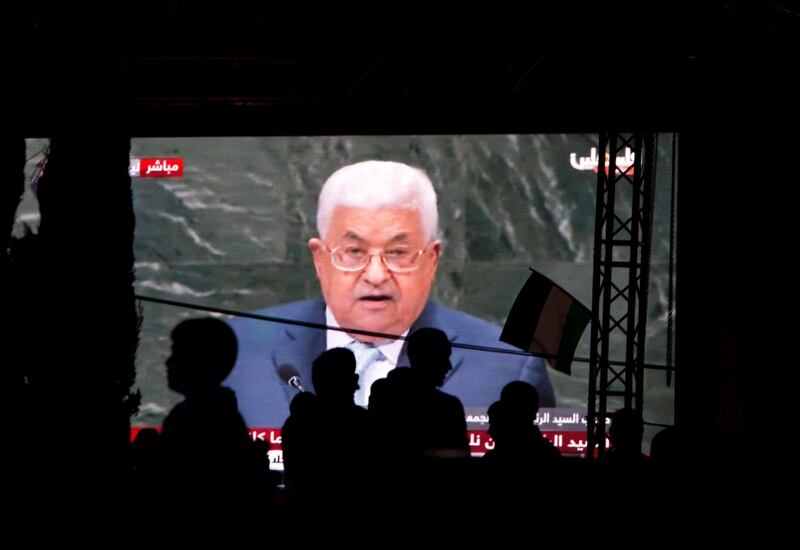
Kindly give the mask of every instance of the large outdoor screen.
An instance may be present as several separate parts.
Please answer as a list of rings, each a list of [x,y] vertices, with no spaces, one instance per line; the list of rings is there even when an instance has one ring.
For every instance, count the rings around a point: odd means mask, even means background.
[[[426,171],[436,191],[439,217],[438,238],[442,244],[430,298],[443,306],[502,328],[517,294],[534,267],[585,305],[591,307],[595,212],[598,159],[596,134],[543,134],[539,135],[483,135],[134,138],[131,145],[131,164],[136,222],[135,247],[135,291],[140,295],[247,313],[320,296],[320,288],[308,244],[318,233],[316,225],[317,200],[322,185],[333,172],[347,164],[374,159],[405,163]],[[167,388],[164,362],[170,350],[170,331],[182,319],[206,315],[203,311],[142,301],[142,334],[137,357],[137,383],[143,401],[134,426],[158,426],[180,397]],[[667,270],[669,245],[672,140],[664,134],[659,140],[647,341],[647,362],[663,365],[667,341]],[[588,374],[589,328],[576,348],[571,376],[546,367],[556,406],[539,411],[542,431],[565,453],[584,452]],[[649,372],[645,380],[645,421],[672,424],[673,398],[661,372]],[[478,454],[491,444],[485,435],[487,403],[465,403],[472,450]],[[484,371],[471,370],[475,386],[493,387],[495,353],[470,350],[475,356],[464,361],[486,363]],[[268,423],[247,421],[255,436],[277,443],[284,412],[274,413]],[[32,224],[37,216],[29,199],[21,208],[21,219]],[[264,360],[267,365],[271,342],[264,342]],[[266,386],[282,379],[271,371]],[[458,342],[471,344],[469,331]],[[247,323],[266,323],[270,321],[243,320]],[[285,388],[264,390],[284,393]]]

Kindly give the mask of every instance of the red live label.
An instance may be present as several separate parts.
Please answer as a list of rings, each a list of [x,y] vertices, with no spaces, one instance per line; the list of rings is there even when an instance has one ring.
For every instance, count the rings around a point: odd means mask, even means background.
[[[129,173],[131,177],[144,178],[170,178],[181,177],[183,174],[184,163],[182,158],[134,158],[130,160]]]

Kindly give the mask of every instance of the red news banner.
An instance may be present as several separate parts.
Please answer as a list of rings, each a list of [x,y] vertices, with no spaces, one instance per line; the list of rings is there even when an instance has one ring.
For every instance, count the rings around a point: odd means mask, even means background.
[[[545,437],[565,456],[584,456],[587,445],[586,422],[585,413],[582,409],[572,408],[551,408],[540,411],[537,415],[535,422]],[[484,411],[472,411],[468,409],[466,413],[470,449],[473,456],[481,456],[494,447],[494,442],[488,434],[488,418]],[[273,469],[282,469],[281,429],[277,428],[251,428],[249,432],[252,439],[268,446],[268,455]],[[134,427],[131,432],[132,441],[143,427]]]
[[[537,414],[536,423],[546,438],[565,456],[582,456],[586,454],[587,440],[585,413],[581,409],[569,408],[553,408],[541,411]],[[488,417],[483,413],[472,414],[467,410],[468,433],[470,449],[473,456],[481,456],[494,447],[494,442],[488,434]],[[274,469],[282,469],[281,431],[277,428],[254,428],[249,430],[252,440],[265,443],[269,449],[268,454]]]
[[[579,456],[585,455],[587,445],[586,418],[586,412],[583,408],[569,407],[555,407],[540,410],[537,414],[534,422],[544,436],[559,450],[562,455]],[[465,408],[470,448],[474,457],[479,456],[494,447],[494,443],[488,434],[489,420],[485,410]]]
[[[580,456],[585,453],[586,444],[586,431],[572,431],[549,432],[543,430],[542,434],[564,455]],[[282,467],[281,430],[276,428],[256,428],[250,430],[251,438],[255,441],[263,442],[269,446],[268,454],[271,462],[274,466]],[[494,447],[494,442],[485,430],[468,430],[469,443],[472,456],[481,456]]]
[[[168,158],[160,157],[158,158],[131,158],[129,165],[129,175],[133,178],[177,178],[183,176],[184,162],[182,158]]]

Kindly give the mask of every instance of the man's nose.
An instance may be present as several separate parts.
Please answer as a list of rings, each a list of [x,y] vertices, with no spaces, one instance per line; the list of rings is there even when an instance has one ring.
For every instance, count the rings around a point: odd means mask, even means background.
[[[365,280],[377,287],[391,277],[391,273],[380,256],[376,254],[371,256],[367,265],[364,269],[363,276]]]

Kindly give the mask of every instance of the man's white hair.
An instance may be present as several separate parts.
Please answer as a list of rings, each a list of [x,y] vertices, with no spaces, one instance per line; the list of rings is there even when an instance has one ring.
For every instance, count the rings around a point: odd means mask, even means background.
[[[431,181],[423,170],[398,162],[371,160],[345,166],[336,171],[327,180],[320,191],[317,213],[317,229],[321,237],[325,238],[336,206],[372,209],[385,207],[411,210],[419,212],[423,232],[429,241],[437,238],[438,224],[437,197]]]

